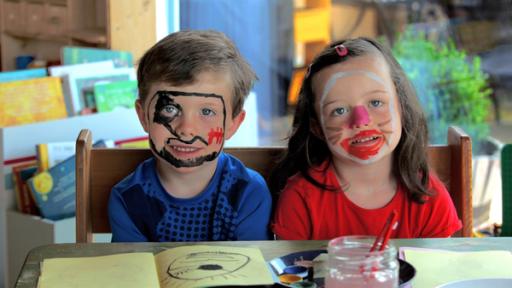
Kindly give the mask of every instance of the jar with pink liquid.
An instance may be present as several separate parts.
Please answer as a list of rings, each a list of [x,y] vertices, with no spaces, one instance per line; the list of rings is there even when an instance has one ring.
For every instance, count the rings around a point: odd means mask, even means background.
[[[361,287],[370,288],[395,288],[399,286],[399,264],[395,247],[391,245],[387,245],[384,250],[380,251],[369,252],[376,237],[364,236],[343,236],[329,241],[328,248],[328,253],[327,274],[325,278],[325,284],[327,288],[341,288],[348,287],[357,288]]]

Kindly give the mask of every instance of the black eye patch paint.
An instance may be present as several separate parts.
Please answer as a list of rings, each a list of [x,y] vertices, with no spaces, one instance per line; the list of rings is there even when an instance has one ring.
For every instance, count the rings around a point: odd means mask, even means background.
[[[153,118],[153,122],[165,125],[170,122],[174,120],[178,115],[177,113],[177,115],[173,117],[169,117],[162,113],[165,107],[172,105],[173,106],[181,113],[183,110],[181,106],[177,103],[173,99],[166,96],[162,96],[157,99],[157,103],[155,105],[155,109]]]

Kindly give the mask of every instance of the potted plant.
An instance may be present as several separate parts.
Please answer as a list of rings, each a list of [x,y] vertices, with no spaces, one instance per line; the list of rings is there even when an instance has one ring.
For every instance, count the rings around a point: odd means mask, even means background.
[[[415,86],[419,98],[427,117],[431,143],[445,143],[446,128],[451,125],[459,126],[472,137],[474,150],[477,151],[481,141],[487,137],[489,132],[487,121],[490,109],[490,101],[489,96],[492,91],[487,84],[487,76],[480,68],[480,59],[477,55],[470,59],[464,51],[457,49],[453,42],[437,43],[431,41],[423,34],[411,30],[407,30],[399,36],[392,49],[394,54]]]

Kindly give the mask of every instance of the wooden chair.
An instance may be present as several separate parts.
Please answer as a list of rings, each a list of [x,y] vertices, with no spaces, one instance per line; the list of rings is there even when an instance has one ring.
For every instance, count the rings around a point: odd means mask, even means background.
[[[76,145],[76,242],[81,243],[92,242],[93,233],[107,233],[111,232],[108,219],[107,204],[111,188],[119,181],[133,171],[138,164],[152,155],[149,149],[92,148],[92,136],[89,130],[84,129],[79,134]],[[462,130],[450,126],[448,133],[449,145],[439,146],[430,146],[429,151],[429,158],[433,167],[452,195],[458,214],[464,225],[462,230],[458,232],[456,236],[470,237],[472,229],[471,169],[471,140]],[[243,161],[245,165],[259,172],[267,179],[271,168],[285,147],[253,147],[249,148],[225,148],[226,152],[231,154]]]

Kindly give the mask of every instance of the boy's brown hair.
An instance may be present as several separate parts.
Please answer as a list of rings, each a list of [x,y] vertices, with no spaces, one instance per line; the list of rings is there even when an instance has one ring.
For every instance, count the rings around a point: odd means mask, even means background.
[[[137,73],[139,96],[143,103],[148,96],[151,85],[160,82],[178,86],[194,83],[198,74],[205,71],[224,71],[229,73],[233,87],[232,94],[233,117],[237,116],[242,109],[244,102],[253,86],[257,76],[242,56],[231,40],[221,32],[210,30],[203,31],[198,30],[178,31],[167,36],[150,48],[140,60]]]

